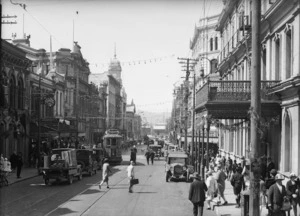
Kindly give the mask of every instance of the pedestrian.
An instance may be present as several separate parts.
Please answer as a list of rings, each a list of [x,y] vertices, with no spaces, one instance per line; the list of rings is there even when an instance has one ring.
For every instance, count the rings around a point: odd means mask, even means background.
[[[267,176],[270,177],[270,173],[272,169],[275,169],[275,165],[274,162],[273,162],[271,157],[268,157],[267,160]]]
[[[268,191],[271,186],[276,183],[275,176],[277,175],[277,171],[276,169],[272,169],[270,173],[270,177],[267,176],[265,183],[267,192],[265,193],[268,194]],[[268,203],[268,199],[267,202],[267,206],[266,204],[268,211],[268,215],[271,215],[272,213],[270,208],[269,210]]]
[[[246,160],[245,161],[245,166],[243,168],[242,174],[244,178],[244,182],[245,186],[244,190],[249,190],[250,188],[250,160],[248,159]]]
[[[235,173],[238,166],[237,162],[235,159],[233,162],[232,169],[233,175]]]
[[[266,184],[263,178],[261,176],[260,183],[260,215],[262,215],[262,211],[263,207],[267,207],[267,193]]]
[[[211,203],[214,198],[215,198],[215,195],[217,195],[218,188],[218,184],[216,180],[213,176],[213,171],[208,171],[206,175],[208,176],[206,180],[206,184],[208,189],[207,192],[207,210],[210,210],[211,208]]]
[[[231,158],[230,157],[229,155],[228,158],[226,162],[226,167],[227,177],[229,178],[227,178],[229,181],[232,174],[232,168],[233,162]]]
[[[110,170],[109,162],[108,158],[105,158],[103,162],[102,171],[102,180],[100,184],[99,183],[99,188],[101,191],[101,187],[104,182],[106,182],[107,186],[108,189],[109,187],[109,176],[108,178],[109,173],[112,173],[111,168]]]
[[[208,190],[206,185],[204,181],[200,179],[202,178],[200,176],[196,171],[193,176],[194,178],[193,182],[190,184],[189,195],[189,199],[193,204],[193,215],[196,216],[203,216],[203,209],[205,198],[205,192]]]
[[[282,181],[284,180],[284,176],[280,174],[276,174],[275,178],[276,182],[276,183],[272,185],[269,189],[268,194],[268,208],[270,209],[271,213],[272,216],[281,216],[285,215],[285,211],[281,210],[283,204],[284,198],[287,194],[286,193],[286,189],[284,185],[283,187]]]
[[[297,177],[295,173],[291,173],[290,175],[290,179],[286,184],[286,189],[287,195],[292,205],[293,211],[294,211],[294,215],[297,216],[297,205],[299,205],[300,204],[299,189],[300,184],[299,186],[300,181]],[[290,216],[290,211],[289,214]]]
[[[225,187],[225,181],[227,177],[222,168],[222,166],[220,163],[217,167],[218,170],[215,177],[218,183],[218,201],[219,199],[218,204],[222,203],[221,202],[221,197],[224,201],[223,205],[229,204],[228,203],[224,195]]]
[[[15,150],[12,155],[10,157],[10,161],[12,170],[14,171],[16,169],[17,165],[17,164],[18,157]]]
[[[231,185],[233,186],[233,190],[236,197],[236,208],[239,208],[240,206],[240,200],[241,196],[240,194],[242,190],[243,189],[245,188],[244,179],[242,174],[242,168],[240,167],[239,166],[234,174],[233,174],[231,179],[230,180]]]
[[[152,149],[150,151],[150,155],[152,166],[154,162],[155,153]]]
[[[135,165],[136,163],[136,152],[134,148],[132,150],[131,148],[130,161],[133,161]]]
[[[20,173],[21,175],[21,171],[23,164],[23,157],[21,152],[18,152],[16,164],[17,170],[17,178],[21,178]]]
[[[134,170],[134,162],[132,161],[130,161],[130,164],[127,168],[127,174],[129,181],[129,193],[133,193],[132,189],[133,185],[132,181],[135,177]]]
[[[150,154],[149,149],[147,149],[145,155],[147,162],[148,166],[149,164]]]

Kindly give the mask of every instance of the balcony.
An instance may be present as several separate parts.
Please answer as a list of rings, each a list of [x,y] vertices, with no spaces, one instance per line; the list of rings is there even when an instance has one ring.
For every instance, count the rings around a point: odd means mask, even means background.
[[[251,99],[251,81],[210,81],[210,80],[206,83],[197,91],[196,96],[195,109],[196,113],[201,113],[201,115],[210,115],[216,119],[245,119],[249,118],[248,113],[250,107]],[[279,115],[281,112],[280,101],[277,95],[269,93],[271,87],[280,82],[278,81],[261,81],[261,112],[262,116],[267,117],[271,117]]]

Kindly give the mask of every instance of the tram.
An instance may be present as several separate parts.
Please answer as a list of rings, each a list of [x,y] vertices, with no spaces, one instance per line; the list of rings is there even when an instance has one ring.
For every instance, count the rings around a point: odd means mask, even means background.
[[[121,146],[123,138],[120,134],[119,130],[115,129],[110,129],[108,130],[107,130],[103,138],[104,142],[103,141],[103,146],[105,149],[108,156],[109,162],[109,163],[114,164],[121,164],[122,160],[122,151]]]

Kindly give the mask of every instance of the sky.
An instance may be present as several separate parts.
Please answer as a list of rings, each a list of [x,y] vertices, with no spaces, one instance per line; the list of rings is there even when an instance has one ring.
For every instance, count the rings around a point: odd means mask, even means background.
[[[15,14],[18,18],[2,19],[8,21],[17,21],[17,24],[8,24],[2,25],[2,39],[12,39],[12,34],[17,34],[17,38],[21,38],[23,34],[30,35],[31,47],[36,49],[43,48],[50,52],[50,34],[52,38],[52,51],[56,51],[62,48],[71,48],[74,40],[80,45],[83,56],[90,64],[91,75],[89,80],[98,83],[97,74],[102,73],[108,70],[108,66],[115,53],[122,66],[122,77],[123,85],[127,94],[127,100],[129,104],[133,100],[138,110],[143,110],[153,112],[172,112],[173,88],[183,82],[185,74],[177,58],[183,58],[190,57],[189,43],[194,33],[195,26],[200,18],[203,18],[204,10],[206,15],[220,14],[223,5],[221,0],[88,0],[2,0],[2,16]],[[26,4],[26,10],[15,3]]]

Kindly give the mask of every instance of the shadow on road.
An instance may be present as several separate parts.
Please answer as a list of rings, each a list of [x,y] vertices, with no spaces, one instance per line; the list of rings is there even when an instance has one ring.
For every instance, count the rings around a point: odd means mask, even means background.
[[[80,194],[90,194],[99,193],[99,190],[93,189],[89,189],[84,192]]]
[[[73,211],[68,208],[59,208],[54,212],[56,216],[57,215],[63,215],[73,213],[77,211]]]

